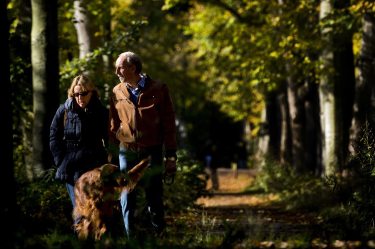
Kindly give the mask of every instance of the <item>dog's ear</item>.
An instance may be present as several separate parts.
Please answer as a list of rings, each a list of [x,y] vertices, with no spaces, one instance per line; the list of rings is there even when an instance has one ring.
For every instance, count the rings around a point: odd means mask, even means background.
[[[100,178],[105,182],[113,180],[114,176],[113,175],[114,173],[119,171],[119,167],[116,165],[110,164],[106,164],[102,166],[101,166],[100,170],[101,168]]]

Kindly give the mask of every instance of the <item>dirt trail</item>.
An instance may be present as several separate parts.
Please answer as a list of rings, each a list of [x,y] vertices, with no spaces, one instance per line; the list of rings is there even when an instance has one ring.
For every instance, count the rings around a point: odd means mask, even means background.
[[[287,240],[292,237],[304,236],[305,235],[313,236],[319,230],[316,226],[316,217],[312,217],[308,215],[288,212],[284,211],[278,207],[272,206],[271,202],[277,200],[278,196],[271,194],[266,194],[250,192],[245,190],[254,182],[255,171],[249,170],[239,170],[235,172],[229,169],[218,169],[219,190],[212,191],[212,196],[201,198],[197,200],[197,204],[201,204],[205,217],[204,225],[210,226],[211,232],[225,234],[229,228],[234,228],[241,232],[245,238],[251,237],[257,240],[272,238],[279,240]],[[209,180],[207,187],[210,190],[212,185]]]
[[[249,191],[249,188],[254,181],[256,171],[249,170],[238,170],[236,173],[229,169],[218,169],[218,178],[219,186],[218,190],[211,191],[212,182],[209,180],[207,188],[211,192],[210,196],[199,198],[196,203],[202,207],[195,212],[191,212],[186,216],[179,217],[181,223],[185,224],[194,231],[194,239],[206,240],[208,241],[214,237],[219,238],[220,242],[219,248],[233,248],[237,249],[248,248],[323,248],[327,249],[370,248],[375,248],[375,241],[369,241],[366,245],[358,241],[347,241],[335,240],[330,242],[320,238],[327,237],[321,226],[317,217],[311,213],[300,213],[293,211],[287,211],[281,206],[276,206],[274,201],[278,199],[276,195]],[[177,229],[175,236],[181,236],[181,238],[186,235],[186,231]],[[172,223],[177,227],[178,222]]]
[[[211,192],[213,195],[209,197],[201,198],[196,202],[206,207],[211,207],[230,206],[243,205],[254,206],[264,204],[276,199],[276,196],[272,195],[256,195],[247,193],[245,190],[253,183],[256,172],[253,170],[248,170],[242,169],[235,171],[230,169],[220,168],[217,171],[219,185],[219,189]],[[208,191],[212,189],[212,183],[210,179],[209,179],[207,187]]]

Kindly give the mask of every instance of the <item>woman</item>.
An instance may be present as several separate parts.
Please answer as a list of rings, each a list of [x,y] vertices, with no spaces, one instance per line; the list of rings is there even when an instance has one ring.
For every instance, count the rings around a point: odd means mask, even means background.
[[[98,91],[88,77],[84,75],[79,75],[73,79],[72,83],[67,92],[68,98],[65,103],[59,106],[53,119],[50,129],[50,147],[54,160],[55,165],[58,167],[55,177],[56,179],[66,183],[67,190],[74,208],[75,204],[74,189],[74,184],[79,177],[84,173],[107,162],[107,155],[105,147],[108,139],[108,111],[100,101]]]

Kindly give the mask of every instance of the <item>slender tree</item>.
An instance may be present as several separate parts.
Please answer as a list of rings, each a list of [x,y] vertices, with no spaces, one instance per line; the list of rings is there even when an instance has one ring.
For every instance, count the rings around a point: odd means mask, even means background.
[[[347,27],[351,24],[350,23],[341,21],[342,22],[337,22],[337,26],[335,29],[335,34],[333,37],[333,44],[335,44],[334,53],[334,60],[333,60],[335,71],[334,77],[335,83],[335,87],[334,91],[335,95],[335,100],[336,108],[335,106],[337,147],[336,151],[337,155],[339,169],[340,171],[345,164],[348,156],[349,132],[353,114],[353,109],[355,86],[354,58],[353,49],[353,33],[352,29]],[[345,20],[350,20],[351,16],[348,10],[350,4],[350,0],[334,0],[334,6],[336,15]]]
[[[57,0],[32,0],[32,29],[31,34],[32,60],[33,94],[33,111],[34,115],[33,132],[33,171],[32,177],[39,177],[45,169],[49,168],[52,164],[49,148],[49,128],[54,113],[58,105],[59,68],[58,65],[57,7]]]
[[[85,57],[88,53],[92,51],[93,46],[93,42],[92,35],[90,29],[90,20],[89,15],[90,17],[88,10],[86,9],[87,5],[87,1],[85,0],[75,0],[74,3],[74,24],[76,31],[78,40],[79,50],[79,58],[81,59]]]
[[[0,1],[0,50],[4,52],[0,58],[0,81],[3,95],[0,99],[0,111],[2,118],[3,135],[0,144],[0,162],[2,167],[2,171],[0,183],[0,188],[6,190],[3,193],[1,211],[0,217],[6,228],[1,233],[0,239],[3,248],[14,248],[15,219],[16,215],[15,209],[16,205],[15,192],[14,171],[13,154],[12,123],[11,87],[10,82],[9,40],[9,25],[7,15],[7,1]]]
[[[359,73],[359,78],[356,85],[356,92],[354,108],[354,116],[351,129],[351,135],[350,152],[353,154],[357,154],[356,148],[355,144],[362,138],[362,130],[368,121],[372,128],[375,122],[375,121],[372,117],[374,110],[374,106],[371,105],[371,99],[374,94],[375,70],[374,66],[375,56],[375,13],[367,11],[364,14],[362,22],[362,37],[360,54],[358,59]]]
[[[325,43],[321,55],[321,61],[323,70],[320,77],[320,84],[319,91],[321,114],[322,142],[322,154],[323,174],[328,175],[332,175],[336,172],[338,160],[336,150],[336,145],[337,139],[336,135],[335,102],[334,88],[333,69],[332,33],[332,29],[323,25],[322,34],[322,38]],[[333,9],[332,0],[322,0],[320,6],[320,21],[323,23]]]

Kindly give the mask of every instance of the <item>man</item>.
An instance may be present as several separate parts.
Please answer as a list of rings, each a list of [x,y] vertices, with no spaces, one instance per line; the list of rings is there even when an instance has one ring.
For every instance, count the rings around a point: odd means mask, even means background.
[[[113,95],[110,101],[110,134],[116,139],[119,144],[119,162],[121,171],[128,171],[138,163],[145,157],[151,156],[151,164],[142,179],[147,204],[147,208],[150,219],[150,223],[152,227],[157,234],[161,234],[165,227],[163,197],[163,174],[174,175],[176,171],[176,151],[177,147],[176,138],[175,113],[171,97],[167,85],[153,80],[147,75],[142,73],[142,63],[140,57],[131,51],[120,54],[116,61],[116,73],[120,81],[113,89]],[[136,207],[137,189],[131,192],[123,192],[121,195],[121,205],[125,228],[128,237],[134,236],[134,215]],[[163,154],[165,158],[164,168],[163,165]]]

